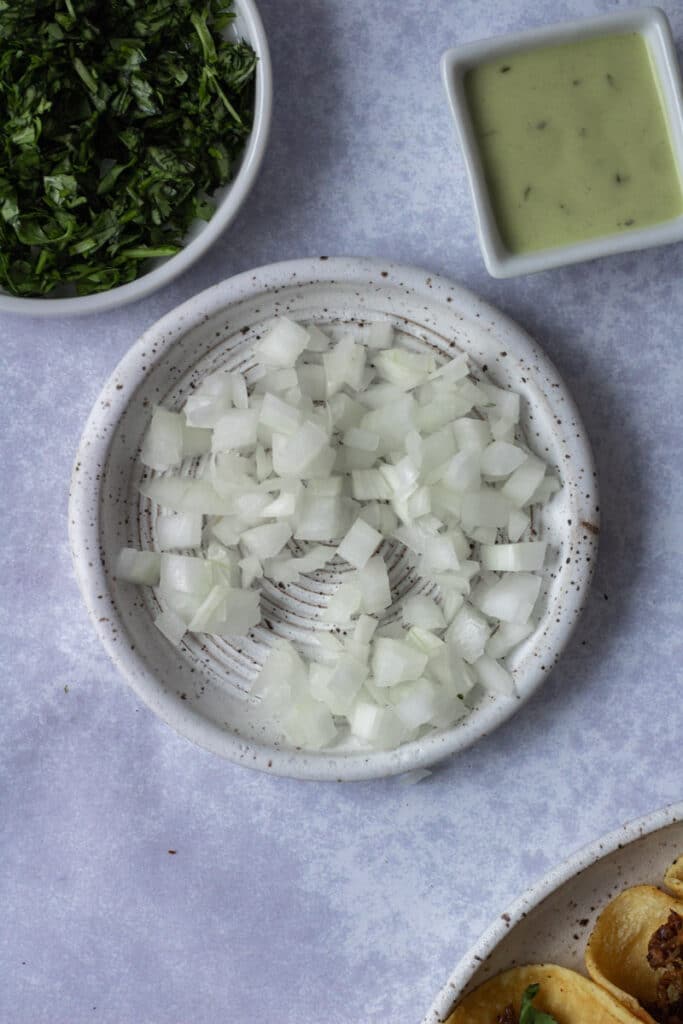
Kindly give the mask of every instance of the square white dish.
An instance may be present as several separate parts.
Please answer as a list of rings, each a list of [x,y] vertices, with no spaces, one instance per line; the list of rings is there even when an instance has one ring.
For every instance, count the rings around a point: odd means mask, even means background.
[[[652,7],[621,12],[468,43],[448,50],[441,59],[442,75],[463,154],[475,213],[475,223],[486,268],[493,277],[502,278],[531,273],[612,254],[647,248],[683,240],[683,215],[659,223],[558,246],[520,253],[511,253],[504,244],[496,222],[465,91],[465,77],[468,71],[484,62],[547,46],[561,45],[609,34],[637,33],[644,37],[659,85],[673,153],[681,180],[683,180],[683,97],[680,72],[668,19],[659,8]]]

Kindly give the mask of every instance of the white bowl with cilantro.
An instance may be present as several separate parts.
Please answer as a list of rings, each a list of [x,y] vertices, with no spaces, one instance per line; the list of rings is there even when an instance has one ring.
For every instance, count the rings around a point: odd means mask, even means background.
[[[232,222],[255,181],[267,146],[272,106],[272,71],[265,32],[254,0],[213,0],[208,4],[182,0],[159,15],[157,5],[99,5],[90,0],[76,0],[49,23],[46,7],[8,12],[0,47],[7,50],[2,88],[6,97],[6,147],[0,174],[8,183],[0,215],[0,312],[42,316],[68,316],[105,311],[142,298],[188,269]]]
[[[137,693],[171,726],[208,749],[252,767],[301,778],[360,779],[419,769],[473,742],[512,714],[540,684],[567,642],[585,598],[595,556],[599,512],[591,452],[573,403],[552,365],[522,330],[462,288],[417,270],[363,259],[312,259],[277,264],[235,277],[199,295],[161,320],[131,349],[105,387],[86,427],[73,476],[70,539],[81,589],[100,637]]]

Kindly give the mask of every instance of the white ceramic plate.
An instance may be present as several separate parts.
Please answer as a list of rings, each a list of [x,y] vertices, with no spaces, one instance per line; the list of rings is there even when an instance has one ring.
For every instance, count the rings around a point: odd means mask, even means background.
[[[586,942],[601,910],[619,891],[636,884],[662,885],[665,871],[676,857],[683,853],[683,803],[677,803],[630,823],[591,844],[551,871],[542,881],[527,892],[493,923],[455,969],[423,1020],[423,1024],[440,1024],[447,1019],[461,997],[491,977],[508,968],[529,963],[551,962],[585,973],[583,961]]]
[[[27,298],[10,295],[0,289],[0,313],[17,313],[32,316],[69,316],[101,312],[135,301],[166,285],[198,260],[235,218],[256,180],[266,149],[270,127],[272,104],[272,70],[266,34],[254,0],[234,0],[236,18],[226,31],[228,35],[245,40],[253,47],[258,59],[256,70],[253,126],[238,164],[238,171],[230,182],[215,192],[216,211],[208,222],[195,224],[191,229],[183,247],[176,255],[155,261],[154,268],[129,283],[91,295],[60,298]]]
[[[73,475],[70,508],[70,540],[79,583],[100,639],[141,698],[173,728],[206,748],[252,767],[300,778],[347,780],[377,777],[427,765],[466,746],[510,716],[537,687],[558,658],[581,611],[595,560],[598,513],[595,473],[587,439],[573,403],[554,367],[520,328],[462,288],[421,271],[376,261],[320,258],[276,264],[248,272],[205,291],[158,321],[129,351],[104,388],[85,428]],[[368,751],[349,738],[330,752],[311,753],[286,747],[245,692],[266,651],[267,632],[260,628],[238,645],[205,636],[190,636],[177,650],[151,624],[157,605],[152,590],[117,583],[112,577],[112,564],[121,546],[153,547],[156,513],[136,492],[143,468],[136,457],[154,402],[178,409],[195,383],[218,366],[239,367],[249,378],[254,362],[252,347],[265,321],[278,314],[326,325],[389,318],[408,345],[450,355],[460,348],[498,384],[519,390],[525,400],[524,426],[530,443],[560,474],[565,485],[547,507],[537,527],[553,554],[540,601],[541,617],[537,630],[508,660],[519,690],[516,698],[487,698],[456,726],[387,752]],[[325,572],[284,591],[266,584],[262,601],[263,617],[282,635],[304,638],[318,627],[322,596],[331,589]],[[394,589],[401,595],[413,585],[399,546],[384,548]]]

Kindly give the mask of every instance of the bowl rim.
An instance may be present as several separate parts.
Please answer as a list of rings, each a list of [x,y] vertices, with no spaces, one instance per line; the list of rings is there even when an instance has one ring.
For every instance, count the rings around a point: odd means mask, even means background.
[[[651,6],[553,24],[470,42],[448,49],[441,57],[441,75],[463,157],[474,211],[476,231],[487,271],[493,278],[505,278],[532,273],[613,254],[638,250],[676,242],[683,239],[683,215],[643,228],[524,253],[511,253],[504,246],[495,220],[475,135],[464,90],[464,76],[469,69],[485,60],[546,45],[552,46],[611,33],[636,32],[645,39],[659,84],[672,149],[683,188],[683,87],[670,24],[664,10]]]
[[[106,479],[103,472],[119,420],[143,380],[181,336],[235,302],[294,284],[340,283],[358,285],[359,280],[412,289],[427,301],[438,297],[484,321],[488,319],[538,375],[552,382],[552,401],[560,404],[567,420],[576,424],[570,432],[576,451],[575,471],[581,473],[586,506],[596,511],[599,507],[594,459],[586,432],[573,399],[551,361],[519,325],[459,284],[417,268],[374,259],[313,257],[276,263],[249,270],[206,289],[164,315],[135,342],[116,367],[97,398],[83,431],[72,472],[69,501],[69,538],[76,577],[94,627],[110,657],[141,700],[178,733],[224,758],[273,774],[319,781],[355,781],[388,776],[430,765],[464,749],[508,719],[539,688],[569,640],[586,600],[596,560],[597,537],[592,531],[585,541],[589,562],[571,595],[573,613],[554,626],[553,658],[545,665],[535,665],[524,693],[511,700],[494,701],[446,732],[431,734],[388,751],[362,751],[342,754],[277,748],[255,740],[246,740],[204,718],[190,703],[165,690],[155,671],[136,650],[118,643],[107,622],[112,617],[126,629],[109,594],[110,585],[103,558],[91,556],[100,550],[100,495]],[[95,485],[84,486],[89,474]],[[594,520],[598,530],[599,515]]]
[[[224,187],[228,190],[211,218],[196,236],[176,254],[168,258],[158,267],[128,283],[91,295],[60,298],[20,297],[0,291],[0,313],[20,314],[37,317],[70,316],[100,313],[136,301],[165,286],[186,270],[202,256],[234,219],[255,183],[266,151],[272,116],[272,64],[265,29],[254,0],[234,0],[236,13],[246,26],[245,36],[257,55],[253,125],[243,152],[237,175]]]
[[[452,1012],[458,1000],[475,974],[509,932],[546,899],[582,872],[618,850],[660,830],[683,822],[683,802],[675,802],[642,816],[628,821],[619,827],[587,843],[551,869],[537,882],[525,890],[503,913],[498,915],[458,963],[441,989],[423,1019],[421,1024],[442,1024]]]

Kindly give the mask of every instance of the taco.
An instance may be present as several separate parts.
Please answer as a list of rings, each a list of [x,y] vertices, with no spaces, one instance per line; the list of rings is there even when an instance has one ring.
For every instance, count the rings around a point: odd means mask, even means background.
[[[624,890],[603,910],[589,939],[585,957],[586,968],[591,977],[619,1000],[638,1018],[651,1024],[683,1024],[683,902],[652,886],[642,885]]]
[[[683,899],[683,856],[680,856],[668,869],[664,878],[665,885],[679,898]]]
[[[524,1019],[545,1024],[637,1024],[636,1018],[606,991],[586,977],[568,969],[552,964],[539,964],[510,969],[487,981],[464,997],[445,1024],[524,1024]]]

